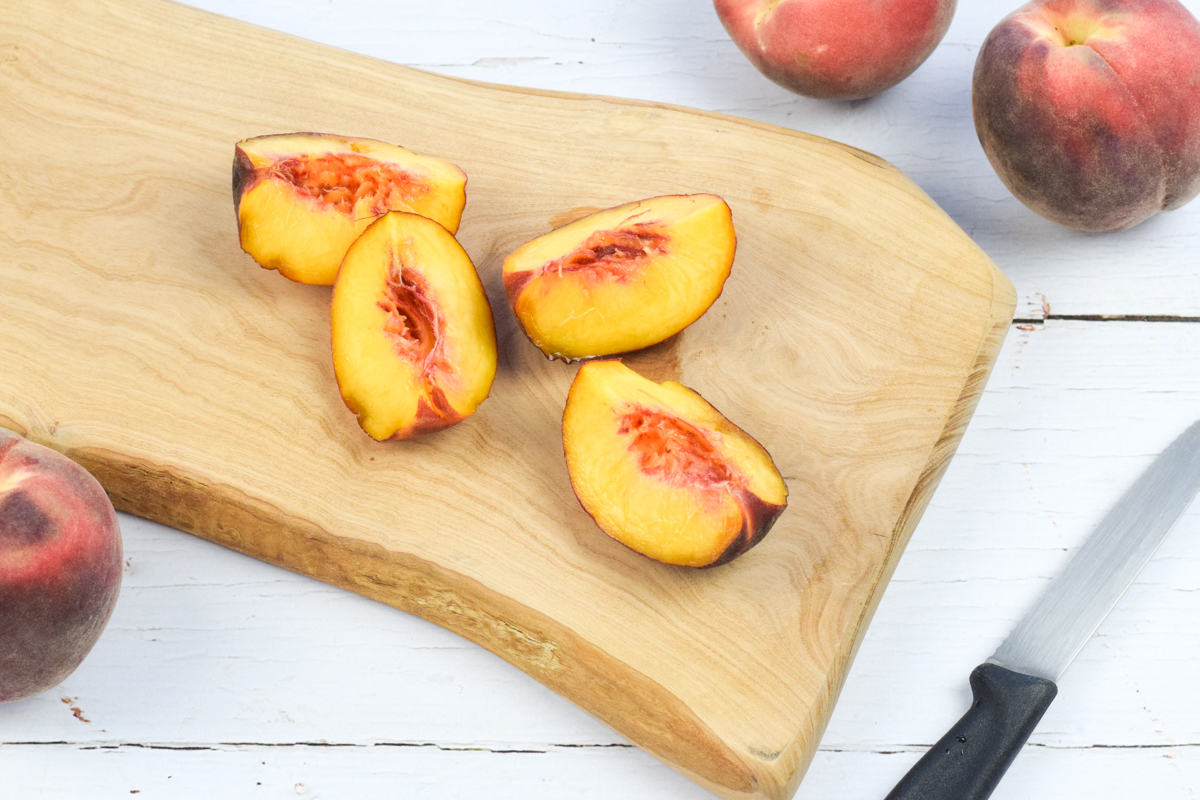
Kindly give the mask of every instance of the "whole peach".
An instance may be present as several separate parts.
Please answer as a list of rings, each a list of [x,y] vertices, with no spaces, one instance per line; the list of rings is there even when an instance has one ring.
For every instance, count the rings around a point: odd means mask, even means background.
[[[873,96],[899,83],[925,61],[946,33],[956,8],[956,0],[714,0],[715,10],[733,40],[759,71],[776,83],[798,94],[819,98],[850,100]]]
[[[108,622],[119,593],[122,571],[122,544],[116,514],[104,490],[86,470],[66,457],[8,431],[0,430],[0,702],[19,700],[52,688],[75,670],[91,650]]]
[[[1176,0],[1036,0],[1015,11],[990,31],[977,58],[972,89],[974,119],[980,142],[995,170],[1013,194],[1038,214],[1068,227],[1091,232],[1117,231],[1135,225],[1161,210],[1176,209],[1200,193],[1200,23]]]

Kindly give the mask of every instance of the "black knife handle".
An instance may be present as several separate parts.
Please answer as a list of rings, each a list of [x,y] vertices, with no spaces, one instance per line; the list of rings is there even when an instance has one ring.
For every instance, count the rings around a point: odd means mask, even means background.
[[[984,663],[971,672],[970,683],[974,697],[972,707],[937,744],[928,751],[887,796],[886,800],[986,800],[1023,746],[1057,693],[1057,686],[1053,681],[1016,672],[991,663]]]

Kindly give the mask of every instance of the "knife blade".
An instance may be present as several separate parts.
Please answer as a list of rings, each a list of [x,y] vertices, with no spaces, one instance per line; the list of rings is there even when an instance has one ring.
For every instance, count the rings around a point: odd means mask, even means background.
[[[1057,681],[1142,569],[1200,489],[1200,422],[1196,422],[1176,438],[1129,488],[992,656],[970,674],[973,702],[966,714],[927,752],[887,796],[886,800],[984,800],[989,797],[1057,693]]]

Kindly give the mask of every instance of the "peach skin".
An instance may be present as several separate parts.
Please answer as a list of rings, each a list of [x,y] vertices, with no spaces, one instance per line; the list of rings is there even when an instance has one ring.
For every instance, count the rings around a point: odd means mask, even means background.
[[[104,630],[117,601],[123,572],[122,542],[116,514],[104,490],[89,472],[62,454],[0,428],[0,703],[22,699],[48,690],[69,676],[90,652]]]
[[[1014,195],[1036,213],[1059,224],[1086,232],[1109,232],[1128,228],[1163,210],[1176,209],[1200,193],[1200,24],[1177,0],[1037,0],[1013,12],[991,31],[977,57],[972,88],[973,114],[979,140],[997,174]]]
[[[727,32],[753,65],[768,78],[795,93],[816,98],[851,100],[873,96],[899,83],[917,69],[937,47],[948,29],[956,7],[956,0],[714,0],[715,9]]]

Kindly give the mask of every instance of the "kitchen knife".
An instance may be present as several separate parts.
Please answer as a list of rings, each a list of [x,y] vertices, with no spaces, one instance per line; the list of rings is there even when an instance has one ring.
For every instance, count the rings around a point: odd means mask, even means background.
[[[1056,682],[1149,559],[1200,488],[1200,425],[1197,421],[1168,446],[1126,492],[994,654],[972,672],[970,682],[974,697],[970,710],[935,744],[894,788],[886,800],[984,800],[988,798],[1057,693]]]

